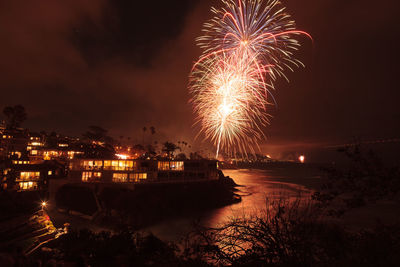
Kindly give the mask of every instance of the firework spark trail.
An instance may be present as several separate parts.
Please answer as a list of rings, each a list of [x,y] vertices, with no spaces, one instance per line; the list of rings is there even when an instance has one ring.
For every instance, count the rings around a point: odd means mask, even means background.
[[[268,100],[272,96],[271,91],[274,87],[275,80],[279,77],[287,78],[283,72],[288,69],[293,72],[293,67],[304,66],[301,62],[292,56],[301,44],[290,36],[302,34],[310,37],[307,33],[296,30],[294,22],[278,0],[222,0],[225,7],[219,10],[215,8],[211,9],[215,16],[209,22],[205,23],[203,29],[204,35],[196,39],[197,43],[203,50],[203,54],[193,67],[190,78],[190,91],[192,96],[191,100],[197,117],[196,123],[201,124],[201,132],[217,146],[216,158],[222,150],[246,154],[249,150],[254,154],[259,141],[265,137],[262,129],[269,123],[267,111],[267,106],[271,104]]]

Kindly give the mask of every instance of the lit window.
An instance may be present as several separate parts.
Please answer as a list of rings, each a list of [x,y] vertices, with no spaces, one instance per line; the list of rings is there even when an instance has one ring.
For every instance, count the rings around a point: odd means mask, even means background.
[[[169,170],[169,162],[165,162],[159,161],[158,164],[158,170]]]
[[[113,170],[117,170],[118,162],[117,160],[113,160],[111,163],[112,167]]]
[[[69,151],[67,152],[68,156],[69,159],[73,159],[74,158],[74,154],[77,152],[74,151]]]
[[[147,173],[131,173],[129,177],[130,178],[130,182],[140,182],[138,181],[143,180],[147,179]]]
[[[95,161],[94,164],[95,167],[100,168],[103,166],[103,161]]]
[[[110,170],[111,168],[111,161],[107,160],[105,160],[104,163],[104,169],[106,170]]]
[[[38,151],[36,150],[31,150],[31,155],[37,155],[38,153]]]
[[[37,189],[37,183],[35,182],[20,182],[19,184],[20,190],[33,190]]]
[[[93,161],[83,161],[83,165],[85,170],[89,170],[93,168]]]
[[[92,177],[92,172],[82,172],[82,180],[83,182],[87,182],[90,180],[88,179]]]
[[[128,182],[128,174],[126,173],[113,173],[113,176],[112,181],[115,182],[120,183],[124,182]]]
[[[21,172],[20,175],[20,180],[38,180],[40,177],[40,172]]]
[[[170,169],[173,170],[181,171],[184,170],[184,162],[180,161],[173,161],[175,162],[170,162]]]
[[[118,160],[114,160],[111,162],[112,168],[113,170],[117,170],[124,171],[129,170],[129,168],[132,168],[133,164],[133,162],[131,161]]]
[[[51,160],[51,158],[48,152],[44,152],[44,156],[43,159],[46,160]]]
[[[33,146],[42,146],[44,145],[40,142],[31,142],[30,145]]]
[[[171,170],[180,171],[184,170],[184,162],[182,161],[177,161],[165,162],[159,161],[158,164],[158,170]]]

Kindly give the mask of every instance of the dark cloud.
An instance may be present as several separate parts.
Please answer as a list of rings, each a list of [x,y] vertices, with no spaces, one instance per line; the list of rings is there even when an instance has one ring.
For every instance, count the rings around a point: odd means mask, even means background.
[[[189,36],[191,45],[187,46],[182,43],[189,40],[181,37],[189,23],[188,14],[192,13],[197,1],[163,1],[158,3],[118,0],[120,1],[77,1],[61,2],[47,1],[29,2],[17,1],[1,3],[0,18],[0,33],[7,37],[0,45],[1,58],[0,69],[2,73],[0,80],[4,95],[1,102],[2,106],[16,102],[24,104],[27,108],[30,116],[26,126],[38,129],[56,129],[72,134],[79,134],[90,124],[99,124],[113,129],[114,133],[128,132],[127,135],[134,135],[145,125],[152,124],[161,128],[157,130],[162,135],[163,129],[170,130],[170,124],[188,111],[186,92],[187,75],[192,61],[197,55],[187,55],[188,51],[195,50],[193,42],[194,36]],[[185,58],[175,56],[187,54]],[[181,105],[176,105],[177,101],[181,101]]]
[[[97,62],[107,60],[115,57],[122,58],[126,61],[139,65],[146,65],[159,51],[164,45],[169,40],[177,37],[182,31],[187,13],[195,6],[197,0],[187,1],[176,0],[168,1],[144,1],[116,0],[109,2],[107,8],[103,9],[101,20],[94,21],[88,16],[83,16],[75,26],[72,33],[72,39],[77,48],[89,62]]]

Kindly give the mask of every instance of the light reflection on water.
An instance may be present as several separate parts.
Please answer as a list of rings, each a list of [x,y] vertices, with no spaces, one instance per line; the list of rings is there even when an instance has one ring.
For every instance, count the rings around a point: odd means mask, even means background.
[[[145,229],[152,232],[161,239],[175,241],[182,237],[186,233],[193,229],[193,223],[197,221],[206,226],[212,227],[216,227],[228,221],[231,217],[246,216],[258,213],[266,207],[266,200],[271,201],[283,199],[287,201],[309,198],[312,193],[314,188],[321,182],[318,173],[315,169],[298,166],[294,167],[269,170],[249,170],[245,169],[239,170],[223,170],[224,174],[233,178],[236,183],[241,186],[236,188],[240,191],[236,192],[243,198],[241,202],[224,207],[164,221]]]

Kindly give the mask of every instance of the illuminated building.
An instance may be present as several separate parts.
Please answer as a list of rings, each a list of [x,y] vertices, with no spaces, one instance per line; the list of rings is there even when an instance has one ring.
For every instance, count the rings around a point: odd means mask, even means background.
[[[27,132],[21,129],[16,129],[12,130],[2,129],[0,132],[0,157],[4,159],[19,159],[26,153],[26,149],[28,141]]]
[[[166,160],[123,160],[119,159],[115,160],[91,159],[78,159],[70,161],[70,170],[68,179],[73,182],[96,183],[116,183],[120,184],[127,183],[148,183],[171,182],[182,182],[218,179],[217,161],[205,160],[188,160],[184,161]]]
[[[24,160],[20,161],[14,160],[11,165],[7,166],[3,166],[3,169],[0,174],[2,178],[1,181],[1,187],[8,190],[13,191],[13,190],[20,191],[47,190],[48,184],[48,180],[54,178],[60,178],[66,176],[66,171],[64,165],[54,161],[50,162],[46,162],[39,164],[33,164],[28,161]]]

